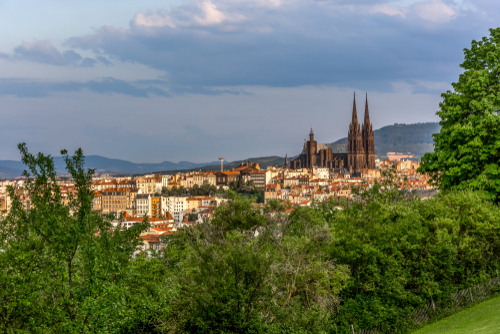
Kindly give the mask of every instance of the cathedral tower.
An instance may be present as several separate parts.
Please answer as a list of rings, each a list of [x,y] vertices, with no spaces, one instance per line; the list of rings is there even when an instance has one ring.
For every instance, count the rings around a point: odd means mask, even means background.
[[[374,139],[374,135],[370,121],[369,115],[369,111],[367,97],[366,95],[365,109],[364,122],[362,128],[362,136],[365,155],[366,168],[371,169],[375,169],[375,154]]]
[[[308,143],[309,144],[308,151],[308,167],[311,168],[314,166],[316,166],[316,157],[317,147],[317,143],[314,139],[314,133],[312,128],[311,126],[310,136],[309,134],[310,139]]]
[[[366,164],[366,154],[364,148],[363,139],[361,129],[361,127],[358,122],[357,113],[356,107],[355,94],[354,95],[352,118],[351,124],[349,125],[348,140],[348,168],[350,173],[356,175],[360,175],[362,171]]]

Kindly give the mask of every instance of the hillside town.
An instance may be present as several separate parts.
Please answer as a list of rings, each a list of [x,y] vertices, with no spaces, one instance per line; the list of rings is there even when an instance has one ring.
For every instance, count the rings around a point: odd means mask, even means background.
[[[401,187],[420,192],[424,198],[433,192],[427,181],[428,177],[417,172],[419,163],[411,160],[375,160],[376,168],[362,170],[359,176],[353,176],[347,169],[319,167],[292,169],[288,168],[288,158],[283,166],[272,166],[262,170],[257,162],[246,162],[226,172],[221,166],[221,171],[178,173],[174,174],[160,173],[137,176],[126,176],[114,177],[108,174],[94,175],[92,181],[93,197],[93,211],[114,216],[112,224],[116,226],[121,222],[124,227],[129,228],[142,221],[147,215],[151,228],[140,236],[144,241],[144,249],[160,247],[160,235],[175,233],[179,228],[202,222],[210,218],[214,209],[226,200],[225,192],[234,187],[239,181],[249,185],[259,192],[264,194],[263,198],[266,203],[271,200],[286,201],[293,206],[309,206],[314,202],[327,202],[331,199],[344,199],[353,200],[356,196],[352,191],[353,187],[369,188],[382,179],[385,171],[392,169]],[[0,203],[3,216],[10,210],[11,200],[7,192],[7,187],[12,186],[21,200],[26,210],[30,210],[30,197],[24,189],[26,179],[21,177],[11,180],[0,180]],[[64,201],[68,203],[71,194],[76,195],[75,186],[71,179],[62,178],[58,181]],[[209,186],[213,191],[204,195],[193,195],[194,190]],[[170,195],[171,190],[181,190],[182,195]]]

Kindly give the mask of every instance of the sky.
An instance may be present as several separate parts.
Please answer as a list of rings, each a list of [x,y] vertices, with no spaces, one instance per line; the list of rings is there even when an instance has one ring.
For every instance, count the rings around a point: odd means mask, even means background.
[[[461,72],[459,65],[463,60],[463,49],[485,36],[500,23],[500,0],[401,0],[397,1],[369,0],[144,0],[85,0],[0,0],[0,132],[0,159],[20,160],[17,143],[26,142],[30,151],[58,155],[61,149],[74,150],[81,147],[86,155],[98,155],[138,162],[184,161],[208,162],[224,156],[228,161],[269,155],[292,156],[299,153],[312,126],[317,142],[329,143],[346,136],[351,117],[353,93],[356,92],[358,110],[364,110],[365,94],[368,95],[371,121],[375,129],[396,123],[436,122],[441,93],[451,89]]]

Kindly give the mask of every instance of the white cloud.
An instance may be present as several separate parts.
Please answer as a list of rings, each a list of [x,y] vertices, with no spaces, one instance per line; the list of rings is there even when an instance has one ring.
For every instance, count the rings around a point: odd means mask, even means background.
[[[424,1],[420,1],[414,2],[408,6],[401,6],[389,3],[377,4],[369,8],[371,13],[383,13],[390,16],[399,16],[405,19],[409,14],[413,14],[420,18],[438,23],[446,23],[457,17],[457,11],[450,6],[438,0],[428,0]]]
[[[403,7],[395,5],[393,5],[385,3],[386,4],[379,4],[375,5],[370,8],[370,12],[375,13],[382,13],[391,16],[396,16],[398,15],[404,18],[409,11],[408,7]]]
[[[451,7],[438,0],[428,0],[414,3],[411,7],[415,14],[421,18],[434,22],[439,23],[446,23],[452,20],[457,17],[457,12]]]
[[[226,19],[226,15],[222,12],[217,9],[216,5],[209,1],[205,1],[201,3],[200,2],[199,6],[202,10],[204,17],[194,16],[194,21],[201,25],[211,25],[220,23]]]
[[[174,28],[175,28],[175,24],[171,17],[167,15],[155,14],[149,14],[137,13],[134,19],[134,23],[139,26],[152,27],[159,27],[168,26]]]
[[[164,11],[148,14],[140,13],[136,14],[133,22],[136,26],[153,27],[161,27],[168,26],[172,28],[183,27],[219,25],[224,22],[231,23],[237,23],[242,21],[246,18],[244,15],[237,13],[225,13],[217,8],[217,5],[208,0],[196,3],[196,6],[176,7],[169,11]]]

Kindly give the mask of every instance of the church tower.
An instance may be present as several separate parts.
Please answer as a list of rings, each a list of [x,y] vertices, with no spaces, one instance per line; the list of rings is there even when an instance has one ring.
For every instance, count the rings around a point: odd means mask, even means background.
[[[309,143],[308,152],[308,160],[307,167],[309,168],[313,168],[311,167],[316,166],[316,157],[317,147],[317,143],[314,139],[314,133],[312,128],[311,126],[310,136],[309,134],[310,139],[308,145]]]
[[[369,110],[368,106],[367,95],[366,96],[365,109],[364,122],[362,128],[362,137],[365,154],[366,168],[371,169],[375,169],[375,154],[374,139],[374,135],[370,121],[369,114]]]
[[[364,148],[361,127],[358,122],[357,113],[356,107],[355,94],[354,95],[352,118],[351,124],[349,125],[348,140],[348,168],[350,173],[356,176],[360,175],[366,163],[366,154]]]

